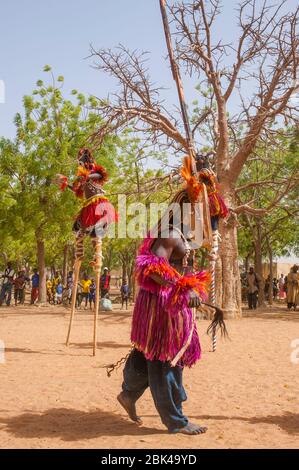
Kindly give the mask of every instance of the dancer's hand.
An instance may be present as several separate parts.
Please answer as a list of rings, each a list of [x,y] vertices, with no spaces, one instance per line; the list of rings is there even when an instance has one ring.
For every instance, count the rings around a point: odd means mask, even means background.
[[[66,177],[64,175],[60,174],[56,174],[52,181],[55,184],[60,185],[64,182]]]
[[[200,298],[196,292],[192,290],[190,290],[189,293],[189,299],[188,306],[194,308],[192,307],[196,308],[200,306],[201,302]]]
[[[71,190],[72,189],[68,184],[68,178],[65,176],[61,174],[57,174],[55,178],[52,181],[53,183],[58,185],[61,191],[64,191],[68,186]]]

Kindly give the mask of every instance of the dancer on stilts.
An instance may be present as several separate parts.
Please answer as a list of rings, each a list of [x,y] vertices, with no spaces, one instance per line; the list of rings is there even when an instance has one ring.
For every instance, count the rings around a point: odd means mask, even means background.
[[[140,288],[134,308],[131,333],[131,340],[134,347],[127,359],[124,369],[122,390],[117,399],[127,412],[131,420],[138,424],[142,423],[136,412],[136,402],[149,386],[157,410],[163,423],[171,433],[181,433],[191,435],[204,433],[207,428],[191,423],[183,413],[182,404],[187,398],[183,385],[183,368],[192,366],[200,359],[201,349],[196,326],[194,308],[198,307],[207,298],[211,275],[209,271],[193,272],[193,256],[191,256],[192,232],[192,209],[186,218],[186,204],[194,205],[203,185],[189,178],[186,188],[178,192],[172,202],[171,207],[162,218],[156,227],[143,242],[136,260],[136,278]],[[226,333],[222,310],[215,308],[216,312],[209,329],[210,332],[218,326],[225,335]]]
[[[191,172],[191,181],[195,181],[196,177],[204,184],[208,183],[204,191],[205,193],[204,198],[208,198],[209,202],[209,208],[212,209],[211,213],[216,212],[212,216],[211,220],[207,220],[204,213],[205,221],[206,237],[204,246],[210,250],[210,271],[212,275],[211,293],[210,295],[212,304],[215,305],[216,295],[215,272],[216,261],[218,256],[218,245],[220,238],[218,230],[218,221],[219,217],[223,217],[227,209],[219,193],[216,183],[216,177],[212,171],[207,168],[207,160],[198,156],[195,148],[190,126],[184,92],[178,64],[176,62],[172,46],[170,30],[166,10],[166,0],[159,0],[162,19],[171,68],[173,77],[176,83],[184,126],[189,149]],[[213,331],[212,340],[212,347],[213,353],[216,349],[216,331]],[[195,176],[196,170],[202,173]],[[197,161],[195,170],[195,160]]]
[[[75,248],[74,280],[72,293],[71,312],[70,322],[67,337],[66,344],[69,345],[71,329],[74,317],[76,302],[76,298],[80,269],[84,253],[84,239],[88,234],[91,238],[95,252],[94,259],[91,263],[95,271],[96,291],[94,318],[93,355],[96,353],[97,335],[97,320],[99,308],[100,275],[102,260],[102,239],[105,234],[110,223],[117,221],[118,217],[112,205],[104,195],[105,193],[102,187],[108,178],[107,172],[103,166],[96,164],[90,150],[86,148],[79,150],[78,159],[79,165],[75,181],[71,184],[68,183],[68,179],[63,175],[57,175],[56,181],[59,185],[61,190],[68,188],[72,190],[78,198],[82,199],[82,208],[76,218],[73,228],[76,237]]]
[[[210,295],[209,295],[211,303],[215,306],[216,304],[216,281],[215,274],[216,264],[218,256],[219,242],[221,239],[218,229],[219,223],[219,219],[223,218],[224,219],[228,216],[229,211],[219,191],[219,185],[215,173],[211,170],[208,159],[209,155],[196,155],[196,166],[198,173],[198,178],[206,187],[207,191],[209,210],[211,219],[212,239],[212,245],[209,254],[210,264],[209,262],[209,267],[212,277],[210,289]],[[215,353],[217,344],[216,329],[212,333],[212,351]]]

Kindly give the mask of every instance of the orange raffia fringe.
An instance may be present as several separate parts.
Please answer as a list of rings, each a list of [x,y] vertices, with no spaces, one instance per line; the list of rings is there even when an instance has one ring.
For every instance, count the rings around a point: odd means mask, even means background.
[[[79,166],[77,170],[77,176],[85,177],[86,178],[91,174],[91,170],[87,169],[82,166]]]
[[[100,184],[102,185],[103,184],[108,180],[108,174],[106,170],[102,165],[97,165],[97,163],[94,167],[93,172],[95,172],[101,174],[101,178],[102,177],[99,183]]]
[[[179,277],[180,275],[171,265],[166,262],[161,262],[163,263],[154,263],[147,266],[144,270],[143,275],[145,276],[149,276],[152,274],[156,274],[160,276],[164,279],[174,279]]]
[[[198,201],[199,195],[201,191],[201,185],[198,181],[196,176],[192,175],[191,158],[189,155],[185,156],[183,162],[183,166],[181,170],[181,176],[185,179],[186,183],[186,188],[188,195],[190,201],[194,203]]]
[[[89,175],[93,173],[98,173],[102,176],[99,182],[98,180],[98,184],[103,185],[108,179],[108,174],[105,168],[101,165],[99,165],[95,164],[92,169],[88,169],[82,166],[79,166],[77,172],[77,176],[82,177],[83,177],[88,180]]]
[[[197,293],[199,297],[203,300],[207,298],[211,281],[211,273],[207,271],[203,271],[198,273],[186,275],[181,277],[176,281],[171,304],[175,304],[179,302],[179,299],[182,293],[190,290],[191,289]]]

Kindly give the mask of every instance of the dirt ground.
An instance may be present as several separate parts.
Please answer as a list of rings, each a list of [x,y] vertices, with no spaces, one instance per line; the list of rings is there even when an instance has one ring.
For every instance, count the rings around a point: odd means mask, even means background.
[[[190,420],[209,427],[206,434],[198,436],[170,435],[164,428],[154,407],[149,390],[145,392],[138,405],[138,411],[145,423],[139,428],[129,421],[116,400],[122,381],[121,369],[108,378],[103,366],[115,361],[125,355],[130,347],[129,337],[131,313],[122,311],[115,306],[113,313],[101,313],[99,324],[99,339],[97,357],[92,357],[91,342],[93,331],[93,319],[90,311],[80,311],[75,319],[70,348],[64,345],[68,325],[69,311],[63,307],[21,307],[0,308],[0,338],[4,343],[5,348],[0,369],[0,448],[274,448],[297,448],[299,443],[299,422],[298,399],[299,365],[291,361],[291,342],[299,337],[299,313],[288,313],[285,306],[268,309],[253,315],[245,314],[242,320],[231,320],[227,322],[231,341],[218,340],[217,351],[212,354],[210,341],[205,332],[209,321],[199,321],[199,328],[203,351],[202,359],[195,367],[184,371],[184,382],[188,397],[184,410]]]

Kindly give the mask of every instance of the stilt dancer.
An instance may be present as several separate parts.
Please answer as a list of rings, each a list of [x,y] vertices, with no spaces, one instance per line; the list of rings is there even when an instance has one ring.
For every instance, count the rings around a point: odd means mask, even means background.
[[[181,110],[186,136],[190,158],[190,165],[191,173],[190,177],[198,180],[203,183],[202,194],[201,196],[203,205],[204,229],[204,237],[202,245],[212,250],[210,257],[211,261],[210,266],[212,277],[211,302],[215,306],[215,266],[218,253],[218,243],[219,239],[218,226],[218,218],[223,216],[227,209],[216,187],[216,178],[213,172],[206,167],[207,160],[203,158],[203,165],[201,165],[201,156],[197,156],[193,140],[188,117],[186,102],[184,96],[183,86],[178,66],[175,60],[171,42],[171,38],[166,10],[166,0],[160,0],[160,7],[166,41],[172,73],[177,87]],[[213,339],[213,351],[216,351],[216,332],[214,329],[212,333]],[[217,213],[213,213],[214,208],[211,204],[214,198],[218,205],[215,208]],[[194,219],[191,224],[191,230],[195,230]],[[210,182],[214,190],[209,193]],[[220,210],[217,212],[216,208],[220,203]],[[207,213],[212,209],[211,214]],[[198,174],[201,169],[202,173]],[[209,184],[206,188],[207,181]],[[223,214],[219,213],[223,210]]]
[[[68,188],[75,192],[76,196],[82,200],[83,206],[76,218],[73,228],[76,237],[75,246],[74,281],[72,293],[71,312],[69,327],[66,342],[69,346],[71,330],[75,313],[77,289],[81,264],[84,256],[84,238],[89,235],[92,241],[94,249],[94,260],[90,263],[93,267],[95,272],[96,288],[94,319],[93,350],[93,355],[96,355],[97,333],[97,322],[99,309],[100,293],[100,276],[102,261],[102,239],[110,223],[117,221],[117,215],[112,205],[104,195],[105,193],[102,187],[107,180],[108,176],[104,167],[96,164],[90,150],[86,148],[79,150],[78,159],[79,165],[76,178],[73,184],[68,184],[68,179],[63,175],[57,175],[56,181],[59,185],[61,190]]]

